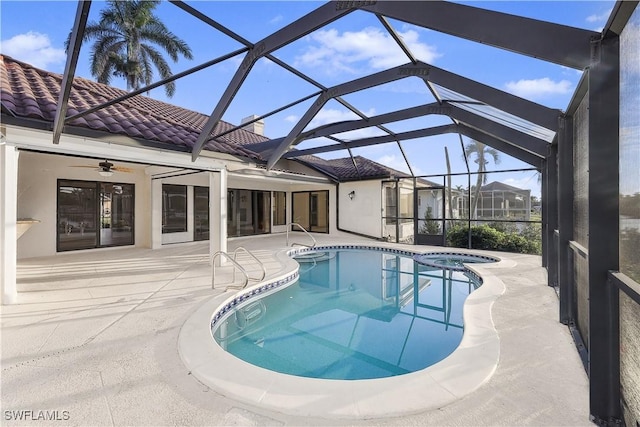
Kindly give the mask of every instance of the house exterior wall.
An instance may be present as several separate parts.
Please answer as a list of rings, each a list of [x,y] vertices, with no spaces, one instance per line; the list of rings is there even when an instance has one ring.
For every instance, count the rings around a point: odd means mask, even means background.
[[[135,200],[134,221],[134,244],[138,247],[158,248],[165,244],[189,242],[194,241],[194,186],[210,187],[210,174],[219,175],[222,169],[230,169],[224,192],[229,188],[269,191],[282,191],[286,193],[287,222],[291,222],[292,191],[306,191],[329,190],[329,220],[330,232],[336,232],[336,185],[315,171],[301,165],[297,165],[297,172],[311,175],[310,182],[303,182],[308,178],[287,174],[272,176],[261,176],[267,173],[251,164],[221,154],[221,159],[201,156],[194,164],[189,153],[165,152],[161,150],[140,147],[130,141],[116,144],[107,141],[93,140],[64,134],[59,145],[52,145],[50,132],[11,126],[7,126],[7,140],[19,150],[17,189],[17,218],[31,218],[38,221],[16,242],[16,259],[56,255],[58,219],[57,215],[58,179],[129,184],[134,185]],[[187,185],[187,232],[162,233],[162,184]],[[115,172],[111,177],[103,177],[98,174],[98,163],[105,158],[117,166],[125,166],[129,172]],[[211,222],[211,236],[219,239],[220,230],[226,231],[226,226]],[[165,177],[167,173],[189,172],[194,167],[205,170],[181,176]],[[286,225],[275,226],[271,225],[271,233],[286,232]]]
[[[17,259],[54,255],[56,251],[57,211],[57,184],[59,179],[134,184],[135,188],[135,246],[150,247],[151,241],[151,230],[149,226],[151,222],[149,190],[144,190],[150,186],[149,178],[141,167],[136,165],[127,165],[132,171],[128,173],[115,172],[112,177],[102,177],[96,172],[98,160],[21,151],[19,157],[18,180],[18,218],[31,218],[39,221],[17,240]]]
[[[348,182],[340,184],[338,197],[339,223],[340,229],[378,238],[382,238],[382,202],[383,200],[381,180],[371,180],[367,181],[358,181]],[[353,191],[355,192],[353,199],[349,199],[349,193]]]

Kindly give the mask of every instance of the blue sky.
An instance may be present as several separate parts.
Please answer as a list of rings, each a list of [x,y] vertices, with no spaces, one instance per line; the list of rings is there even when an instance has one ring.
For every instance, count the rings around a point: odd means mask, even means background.
[[[581,76],[581,72],[413,26],[394,20],[389,21],[417,58],[428,63],[553,108],[565,109]],[[406,57],[373,14],[357,11],[274,52],[275,56],[328,87],[408,62]],[[63,73],[65,60],[63,44],[72,27],[77,5],[75,1],[4,1],[0,3],[2,53],[54,72]],[[307,1],[270,2],[217,1],[194,1],[188,3],[251,42],[256,42],[323,4]],[[317,91],[315,87],[265,59],[261,59],[255,66],[222,119],[236,124],[251,114],[261,115]],[[614,3],[610,1],[527,2],[519,1],[465,2],[470,5],[586,29],[598,31],[604,26]],[[183,60],[171,66],[174,74],[241,48],[240,44],[167,2],[157,7],[157,14],[174,33],[189,44],[194,54],[193,61]],[[152,97],[209,115],[241,61],[242,55],[177,81],[176,95],[171,99],[166,98],[162,89],[151,91]],[[425,86],[418,78],[407,78],[387,85],[344,96],[347,101],[369,116],[376,115],[435,101]],[[465,172],[460,141],[455,134],[405,141],[401,144],[410,160],[414,173],[428,175],[445,173],[444,146],[448,149],[453,172]],[[265,135],[273,138],[285,136],[311,104],[310,100],[265,119]],[[396,143],[353,149],[354,153],[404,171],[408,170]],[[357,117],[336,102],[330,100],[311,123],[310,127]],[[537,178],[533,171],[491,175],[487,181],[498,180],[539,193]],[[404,122],[391,123],[387,127],[394,132],[451,123],[446,117],[429,116]],[[76,75],[89,78],[90,42],[82,47]],[[527,165],[503,154],[499,165],[489,165],[490,170],[520,168]],[[379,129],[365,129],[342,136],[347,140],[382,134]],[[105,2],[93,1],[89,21],[96,21]],[[299,149],[326,144],[325,140],[304,142]],[[327,158],[348,156],[345,150],[321,155]],[[124,81],[113,78],[112,85],[124,88]]]

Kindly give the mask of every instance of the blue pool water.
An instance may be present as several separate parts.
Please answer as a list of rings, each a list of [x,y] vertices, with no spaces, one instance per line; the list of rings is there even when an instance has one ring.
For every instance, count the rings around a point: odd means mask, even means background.
[[[464,271],[464,263],[493,263],[499,261],[499,259],[491,256],[485,255],[468,254],[445,252],[430,252],[416,255],[412,258],[418,263],[429,266],[438,268],[449,269]]]
[[[395,376],[423,369],[447,357],[460,343],[463,331],[462,307],[467,296],[479,286],[479,282],[462,272],[439,269],[416,263],[411,257],[373,250],[322,251],[317,257],[307,256],[300,258],[300,277],[297,282],[263,298],[253,298],[237,308],[224,320],[216,324],[213,337],[225,350],[250,363],[273,371],[305,377],[354,380]]]

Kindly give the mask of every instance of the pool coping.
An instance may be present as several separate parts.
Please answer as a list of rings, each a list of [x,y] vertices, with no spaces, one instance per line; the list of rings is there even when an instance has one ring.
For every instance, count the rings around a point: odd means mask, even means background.
[[[500,341],[491,316],[491,305],[505,290],[504,283],[491,272],[491,268],[514,267],[516,262],[501,260],[492,264],[468,264],[467,269],[483,278],[483,285],[468,296],[465,302],[463,312],[465,328],[461,342],[453,353],[438,363],[417,372],[388,378],[344,381],[306,378],[270,371],[245,362],[228,353],[216,343],[211,334],[211,324],[220,307],[240,305],[238,295],[262,288],[265,293],[275,292],[277,288],[265,288],[265,284],[289,282],[292,275],[297,277],[298,263],[289,256],[290,250],[281,250],[276,255],[283,265],[281,271],[267,280],[243,291],[226,292],[205,302],[185,321],[178,338],[178,351],[183,362],[197,379],[220,394],[235,400],[262,408],[292,415],[324,418],[365,419],[400,416],[442,407],[476,390],[490,378],[496,369],[500,355]],[[416,254],[424,252],[395,249],[383,244],[379,245],[348,245],[352,248],[382,249],[387,251]],[[458,251],[462,255],[473,251]]]

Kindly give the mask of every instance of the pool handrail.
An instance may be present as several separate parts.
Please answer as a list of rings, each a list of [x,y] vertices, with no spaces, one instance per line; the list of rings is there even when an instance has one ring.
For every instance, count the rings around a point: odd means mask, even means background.
[[[307,235],[312,239],[313,243],[311,246],[299,243],[291,243],[291,246],[297,245],[306,247],[311,248],[316,247],[317,243],[316,239],[302,226],[298,223],[294,222],[292,222],[287,225],[286,238],[286,245],[289,246],[289,235],[290,227],[295,225],[299,228]]]
[[[267,271],[266,273],[266,268],[262,262],[251,252],[245,248],[241,246],[237,248],[236,248],[233,253],[233,258],[235,262],[237,255],[239,251],[241,251],[245,253],[254,259],[260,266],[262,270],[262,276],[259,278],[251,278],[251,280],[256,280],[260,281],[264,279],[266,277]],[[234,273],[233,280],[235,283],[235,270],[234,268]]]
[[[249,279],[248,273],[246,271],[236,260],[227,253],[223,251],[217,251],[212,257],[212,277],[211,286],[213,290],[215,287],[215,270],[216,266],[215,261],[218,256],[223,255],[230,261],[234,264],[233,276],[231,284],[235,282],[235,271],[236,269],[240,270],[244,277],[244,283],[241,289],[243,289],[247,286]]]

